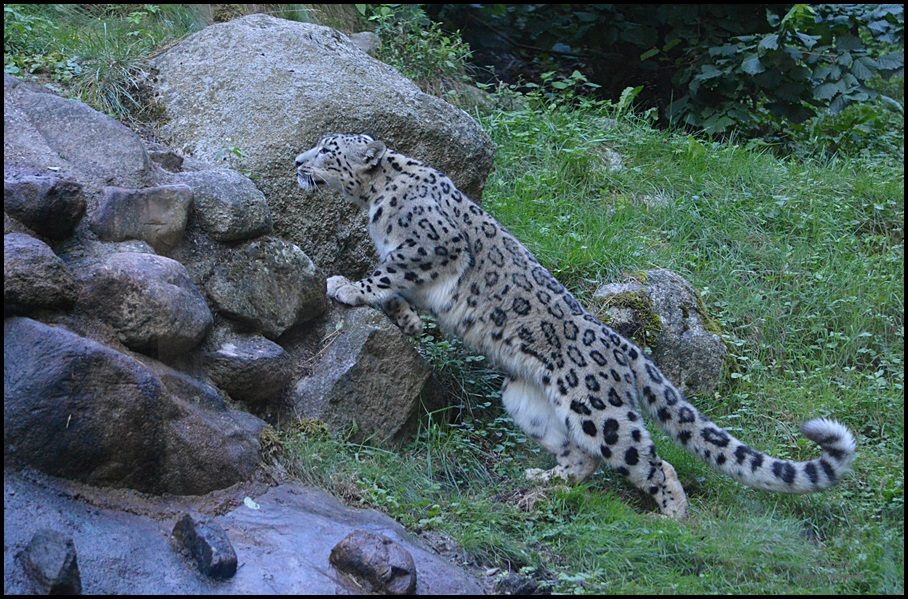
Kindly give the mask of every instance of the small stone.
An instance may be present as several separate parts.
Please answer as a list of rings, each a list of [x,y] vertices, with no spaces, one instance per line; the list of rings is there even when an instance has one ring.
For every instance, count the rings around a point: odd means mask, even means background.
[[[416,588],[416,568],[412,557],[406,549],[396,542],[380,534],[359,530],[355,530],[337,544],[331,551],[330,562],[345,579],[354,583],[356,590],[369,593],[398,595],[413,594]]]
[[[15,168],[10,169],[9,179],[4,168],[4,211],[37,233],[51,239],[59,240],[68,236],[86,212],[86,203],[82,184],[75,180],[42,174],[31,174],[18,172]]]
[[[37,531],[25,549],[22,557],[26,569],[32,578],[40,587],[43,593],[50,594],[82,594],[82,588],[75,547],[72,538],[59,532],[47,529]]]
[[[214,579],[229,579],[235,575],[237,567],[237,556],[224,530],[214,519],[203,516],[194,517],[189,514],[184,514],[177,522],[172,532],[171,539],[175,549],[183,554],[187,554],[195,563],[200,572]]]
[[[193,198],[193,189],[186,184],[176,185],[164,185],[140,189],[128,189],[116,187],[105,187],[102,192],[99,207],[92,216],[90,226],[92,231],[103,241],[121,241],[131,239],[144,240],[159,253],[167,253],[176,247],[182,238],[188,221],[189,211]]]

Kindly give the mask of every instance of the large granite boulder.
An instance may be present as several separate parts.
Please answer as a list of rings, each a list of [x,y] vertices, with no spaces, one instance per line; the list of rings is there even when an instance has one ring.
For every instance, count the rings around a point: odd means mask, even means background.
[[[449,175],[463,192],[478,202],[493,159],[493,144],[477,123],[465,112],[424,92],[394,69],[368,56],[344,35],[330,28],[257,14],[208,27],[166,51],[153,62],[158,75],[154,91],[167,112],[162,131],[188,155],[214,163],[238,161],[235,166],[251,170],[272,207],[275,234],[300,246],[326,274],[342,273],[355,278],[368,272],[374,259],[363,216],[334,193],[305,193],[295,183],[294,158],[301,150],[309,148],[325,133],[371,133],[401,152],[427,162]]]

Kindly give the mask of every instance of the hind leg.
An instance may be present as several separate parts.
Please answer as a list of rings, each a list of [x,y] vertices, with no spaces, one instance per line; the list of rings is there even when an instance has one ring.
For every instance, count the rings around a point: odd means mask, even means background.
[[[408,336],[417,336],[421,334],[423,327],[421,320],[418,314],[408,302],[399,295],[394,294],[381,305],[382,310],[391,320],[396,325]]]
[[[656,502],[662,515],[683,520],[687,511],[687,498],[673,467],[659,457],[647,431],[642,425],[642,419],[634,410],[628,410],[619,417],[618,410],[606,410],[599,426],[591,426],[592,420],[585,425],[570,427],[578,443],[589,451],[595,443],[606,464],[612,469],[626,477],[632,484],[651,496]]]
[[[572,439],[563,420],[558,416],[546,393],[538,387],[522,379],[506,379],[503,389],[502,397],[505,408],[518,425],[532,438],[549,451],[555,455],[558,465],[551,470],[529,469],[525,472],[528,479],[545,481],[558,478],[573,482],[580,482],[592,474],[598,466],[600,459],[596,454],[591,454],[579,447]]]

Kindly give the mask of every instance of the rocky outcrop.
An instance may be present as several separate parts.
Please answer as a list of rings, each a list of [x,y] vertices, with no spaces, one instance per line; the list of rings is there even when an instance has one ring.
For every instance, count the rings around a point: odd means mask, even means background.
[[[271,233],[273,229],[271,211],[264,196],[250,179],[234,171],[221,169],[214,171],[198,171],[180,172],[176,179],[190,186],[194,193],[194,213],[201,229],[215,241],[235,241],[253,238]]]
[[[412,437],[418,426],[418,419],[424,411],[431,412],[444,407],[444,401],[432,375],[431,369],[419,356],[415,348],[382,313],[370,308],[349,308],[332,306],[327,315],[306,332],[302,338],[288,341],[301,357],[306,356],[302,373],[290,392],[290,404],[297,415],[323,420],[337,430],[356,431],[354,439],[374,442],[398,442]],[[313,355],[303,351],[303,347],[320,347],[319,352]],[[408,419],[390,418],[390,414],[409,414]]]
[[[293,377],[291,356],[282,346],[258,335],[235,333],[225,327],[219,327],[216,334],[212,335],[206,351],[205,367],[208,377],[220,388],[229,393],[231,397],[247,404],[254,405],[280,395]]]
[[[183,235],[187,224],[189,208],[193,199],[193,188],[186,185],[167,185],[141,189],[126,189],[114,187],[104,188],[98,209],[92,216],[91,229],[102,241],[123,241],[129,239],[143,240],[153,247],[156,252],[165,254],[177,246]]]
[[[51,239],[62,239],[70,234],[85,213],[86,204],[82,190],[82,185],[74,180],[59,177],[54,174],[31,174],[29,169],[20,169],[11,165],[8,169],[5,161],[4,168],[5,193],[4,198],[4,211],[35,232]]]
[[[4,174],[22,169],[43,177],[73,179],[83,185],[88,181],[93,187],[114,186],[141,189],[149,184],[152,171],[148,154],[141,139],[115,120],[96,111],[84,104],[59,97],[44,87],[4,75]]]
[[[326,315],[325,274],[298,246],[275,235],[271,207],[253,182],[235,171],[217,168],[156,144],[146,146],[132,131],[82,105],[54,96],[38,86],[5,77],[4,350],[4,466],[20,471],[34,469],[54,476],[107,489],[130,489],[173,497],[206,495],[262,476],[260,437],[267,425],[289,418],[322,418],[337,429],[346,429],[356,409],[360,436],[373,442],[405,440],[424,411],[421,401],[439,401],[428,368],[407,339],[377,311],[363,307],[347,319],[353,326],[335,327],[341,307]],[[300,564],[299,578],[273,571],[272,546],[285,534],[266,541],[255,523],[248,534],[221,522],[224,533],[202,516],[176,527],[174,550],[163,556],[157,524],[137,545],[158,548],[128,570],[142,580],[126,584],[105,574],[104,553],[85,539],[99,535],[93,523],[80,532],[67,525],[79,502],[66,503],[67,516],[40,533],[34,509],[5,501],[5,543],[7,592],[135,592],[143,588],[160,592],[160,563],[196,569],[171,592],[213,592],[200,578],[241,580],[223,592],[333,592],[343,588],[333,574],[323,577],[331,547],[313,546],[312,529],[299,528],[280,563],[295,559],[301,545],[325,550]],[[311,368],[315,356],[331,353],[333,343],[361,359],[341,384],[305,384],[318,373]],[[253,579],[235,576],[229,548],[264,555]],[[312,505],[269,506],[268,518],[278,514],[280,531],[300,516],[293,510],[322,509],[322,499]],[[115,514],[105,535],[122,539],[123,514]],[[360,331],[353,321],[370,317],[382,322]],[[358,393],[354,403],[339,392]]]
[[[75,270],[81,293],[80,304],[86,314],[107,324],[115,331],[120,341],[131,349],[155,357],[170,357],[189,351],[199,344],[212,325],[213,319],[205,299],[193,283],[184,267],[177,261],[153,254],[136,252],[121,252],[108,255],[98,262]]]
[[[293,157],[326,130],[368,129],[445,168],[478,198],[491,161],[491,142],[466,114],[420,92],[399,74],[355,49],[344,36],[330,30],[258,16],[188,40],[160,58],[159,90],[171,118],[168,133],[194,155],[143,140],[118,122],[32,83],[4,77],[4,320],[5,592],[354,593],[365,580],[376,590],[456,593],[482,591],[477,584],[416,545],[386,519],[356,518],[323,495],[291,487],[262,491],[240,507],[194,510],[188,497],[206,498],[265,476],[260,464],[265,423],[316,417],[372,443],[404,441],[416,431],[417,417],[443,406],[429,369],[408,339],[377,310],[327,307],[324,273],[352,255],[344,271],[354,277],[373,261],[361,216],[337,198],[305,196],[295,183]],[[368,579],[355,579],[334,570],[328,555],[343,537],[361,527],[382,535],[381,543],[351,541],[344,568],[373,568]],[[225,142],[243,145],[258,183],[233,170],[212,166]],[[200,62],[212,67],[205,114],[183,114],[185,100],[197,100]],[[152,494],[141,516],[134,504],[112,505],[134,491]],[[408,566],[404,584],[381,568]],[[183,128],[204,121],[211,127],[186,132]],[[237,44],[225,58],[222,40]],[[84,485],[67,495],[67,485]],[[232,68],[244,63],[245,75]]]
[[[109,491],[25,471],[21,473],[4,472],[4,590],[6,594],[46,593],[49,587],[63,590],[79,588],[86,594],[109,594],[342,595],[364,592],[331,562],[332,551],[346,538],[382,539],[381,544],[348,545],[348,565],[372,575],[372,580],[398,581],[396,572],[379,573],[374,566],[392,566],[412,560],[413,567],[406,576],[416,578],[415,594],[472,595],[487,591],[477,579],[432,552],[388,516],[374,510],[350,509],[321,491],[286,483],[269,489],[263,485],[237,486],[201,497],[157,497],[123,490]],[[51,533],[47,549],[51,559],[41,559],[43,575],[36,575],[30,563],[38,561],[28,547],[42,530]],[[231,574],[231,554],[236,556],[236,571]],[[393,542],[394,552],[381,551]]]
[[[29,235],[18,233],[4,234],[4,314],[26,314],[41,309],[67,309],[74,304],[77,296],[75,280],[62,261],[47,244]]]
[[[333,192],[304,192],[294,183],[294,156],[313,145],[325,133],[371,133],[402,152],[435,166],[449,175],[463,192],[478,202],[493,159],[493,146],[487,135],[465,112],[423,92],[396,70],[368,56],[346,36],[330,28],[257,14],[208,27],[160,55],[153,64],[157,71],[156,95],[165,108],[167,121],[162,129],[183,152],[212,163],[232,163],[252,171],[272,208],[275,234],[299,246],[328,274],[343,274],[356,279],[368,272],[375,259],[362,216]],[[239,159],[230,148],[238,148],[247,157]]]
[[[251,477],[259,464],[259,436],[265,423],[244,412],[228,408],[220,394],[212,387],[158,363],[145,364],[121,352],[65,330],[25,318],[4,319],[4,438],[5,456],[13,461],[28,464],[55,475],[105,486],[127,487],[155,493],[197,494],[223,488]]]
[[[208,296],[221,313],[272,339],[276,339],[293,326],[307,322],[324,313],[327,303],[325,292],[325,277],[304,252],[293,244],[275,238],[265,238],[250,242],[228,252],[222,263],[215,268],[207,284]]]
[[[296,388],[314,373],[302,365],[326,346],[319,321],[327,306],[324,274],[298,246],[274,236],[270,209],[264,196],[249,179],[230,169],[216,169],[155,144],[153,161],[133,132],[106,117],[50,99],[44,89],[7,77],[4,91],[7,111],[5,208],[5,358],[6,364],[5,453],[14,463],[31,465],[53,474],[95,484],[130,487],[150,492],[202,493],[247,479],[257,467],[262,422],[230,402],[248,402],[247,408],[276,422],[285,417],[323,418],[340,428],[349,423],[348,417],[333,418],[329,399],[312,396],[324,387],[314,385],[302,393]],[[372,368],[385,387],[359,400],[377,402],[380,416],[359,422],[364,438],[402,440],[411,431],[430,383],[427,367],[395,328],[385,325],[384,343],[402,350],[373,358],[357,370],[363,387]],[[38,117],[34,104],[62,112],[43,116],[78,129],[82,143],[99,149],[88,163],[59,132],[42,134],[43,145],[14,129]],[[338,335],[351,348],[360,334],[348,328]],[[102,173],[102,165],[120,159],[129,163]],[[38,155],[60,167],[28,162]],[[369,415],[375,410],[360,403],[360,409]],[[90,138],[92,127],[104,140]]]
[[[594,293],[594,298],[603,308],[599,314],[600,318],[627,338],[632,338],[645,347],[662,372],[685,394],[712,395],[721,381],[723,362],[728,350],[717,331],[717,327],[706,315],[700,298],[691,284],[673,272],[663,269],[643,272],[625,282],[604,285]]]

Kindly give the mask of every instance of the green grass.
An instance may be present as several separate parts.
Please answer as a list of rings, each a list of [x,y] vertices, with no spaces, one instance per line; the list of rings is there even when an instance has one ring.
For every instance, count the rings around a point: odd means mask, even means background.
[[[4,4],[4,22],[5,44],[4,61],[5,73],[37,80],[65,96],[76,98],[102,112],[120,119],[146,120],[150,102],[141,96],[148,69],[147,62],[152,54],[168,44],[204,27],[205,23],[197,9],[189,5],[130,5]]]

